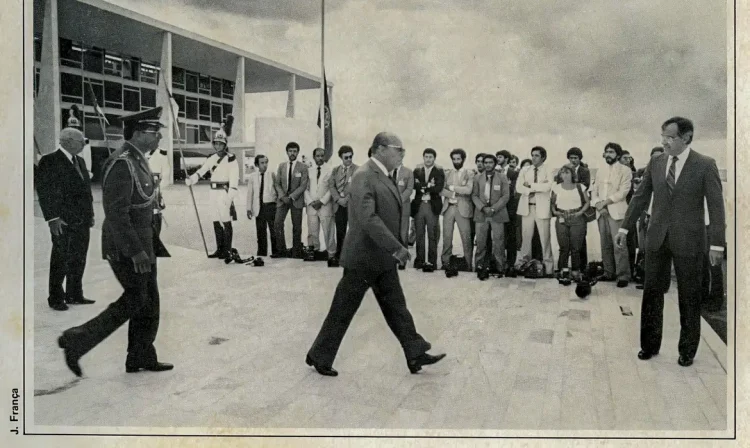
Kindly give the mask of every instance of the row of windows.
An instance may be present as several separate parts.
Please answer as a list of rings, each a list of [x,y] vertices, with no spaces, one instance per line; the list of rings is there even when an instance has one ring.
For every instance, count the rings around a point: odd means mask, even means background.
[[[64,38],[60,38],[60,63],[65,66],[82,69],[90,72],[119,77],[125,79],[159,85],[160,71],[159,65],[143,62],[138,58],[119,55],[97,47],[86,48],[80,44]],[[174,88],[181,89],[187,92],[202,94],[221,99],[233,99],[234,89],[234,82],[186,70],[179,67],[172,67],[172,83]],[[34,35],[35,60],[41,62],[42,40],[40,35]]]

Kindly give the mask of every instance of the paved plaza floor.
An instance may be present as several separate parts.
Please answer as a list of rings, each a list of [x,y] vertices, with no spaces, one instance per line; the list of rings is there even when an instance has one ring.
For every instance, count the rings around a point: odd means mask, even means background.
[[[573,286],[562,287],[554,280],[492,279],[482,282],[467,272],[449,280],[440,271],[426,275],[410,268],[399,273],[418,330],[433,346],[432,353],[447,352],[446,359],[411,376],[398,343],[390,332],[370,291],[364,299],[334,362],[338,378],[322,377],[304,363],[305,355],[327,312],[342,269],[328,269],[325,263],[266,259],[266,267],[249,267],[205,258],[187,188],[174,187],[167,199],[169,215],[164,237],[173,258],[158,260],[162,319],[156,345],[161,360],[176,364],[173,372],[125,374],[126,325],[81,360],[85,377],[77,381],[65,364],[55,340],[63,330],[95,316],[121,294],[121,288],[100,255],[100,230],[93,229],[84,284],[85,295],[97,303],[56,313],[46,304],[50,241],[46,224],[39,216],[33,220],[34,246],[33,333],[33,403],[29,403],[31,432],[143,432],[146,427],[162,432],[169,428],[241,428],[247,434],[363,434],[375,429],[387,434],[413,434],[411,430],[487,435],[546,430],[639,431],[726,436],[733,425],[733,409],[728,406],[727,348],[705,322],[694,366],[677,366],[679,322],[675,284],[666,297],[664,337],[661,354],[647,362],[637,360],[641,291],[600,282],[586,301],[576,298]],[[237,246],[246,257],[254,246],[254,227],[246,219],[236,227]],[[206,193],[199,188],[195,196],[204,204]],[[97,225],[104,218],[97,203]]]

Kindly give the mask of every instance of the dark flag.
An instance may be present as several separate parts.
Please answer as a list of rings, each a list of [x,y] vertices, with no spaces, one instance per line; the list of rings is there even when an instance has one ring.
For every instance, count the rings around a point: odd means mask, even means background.
[[[324,100],[325,125],[324,136],[325,161],[328,162],[332,156],[333,152],[333,143],[332,120],[327,86],[325,72],[323,74],[323,78]],[[321,121],[320,112],[319,110],[317,122],[318,127],[321,127]]]

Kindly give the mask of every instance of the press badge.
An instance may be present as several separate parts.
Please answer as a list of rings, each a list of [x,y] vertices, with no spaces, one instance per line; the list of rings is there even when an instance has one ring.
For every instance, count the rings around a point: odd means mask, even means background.
[[[404,182],[405,181],[401,180],[399,182],[398,180],[398,185],[400,186],[404,186]]]
[[[302,177],[301,173],[295,173],[295,177],[300,178]]]
[[[501,185],[494,185],[493,188],[493,190],[498,191],[502,190],[501,189]]]

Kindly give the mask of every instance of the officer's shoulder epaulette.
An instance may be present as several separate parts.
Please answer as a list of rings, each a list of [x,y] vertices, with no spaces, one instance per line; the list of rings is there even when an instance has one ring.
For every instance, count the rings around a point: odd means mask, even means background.
[[[124,159],[128,158],[130,154],[129,155],[129,150],[126,150],[121,153],[121,154],[117,156],[117,159]]]
[[[228,157],[228,161],[232,162],[236,160],[236,156],[234,154],[230,154]]]

